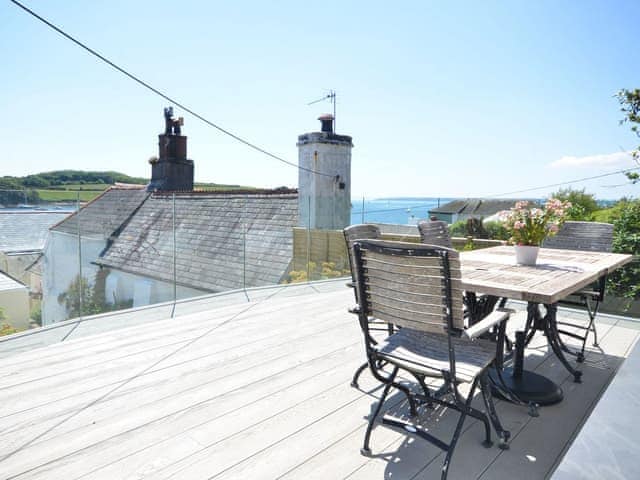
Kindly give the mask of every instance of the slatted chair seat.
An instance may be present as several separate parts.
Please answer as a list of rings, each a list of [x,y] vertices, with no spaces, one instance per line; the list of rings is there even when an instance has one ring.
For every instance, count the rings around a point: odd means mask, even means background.
[[[377,347],[378,354],[391,364],[421,373],[426,376],[441,377],[443,371],[449,371],[449,353],[446,334],[428,334],[410,329],[404,328],[380,343]],[[478,339],[472,340],[462,337],[453,337],[452,340],[456,355],[455,363],[456,367],[456,381],[470,383],[496,358],[496,344],[488,340]]]

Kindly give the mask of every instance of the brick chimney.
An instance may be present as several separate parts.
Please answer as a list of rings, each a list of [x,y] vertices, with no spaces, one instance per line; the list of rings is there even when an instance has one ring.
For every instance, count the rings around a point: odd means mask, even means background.
[[[159,135],[159,158],[150,160],[152,167],[152,176],[151,181],[147,187],[147,191],[180,191],[193,190],[194,176],[194,161],[187,159],[187,137],[181,134],[181,128],[184,122],[182,117],[175,119],[173,115],[173,107],[164,108],[165,132]]]

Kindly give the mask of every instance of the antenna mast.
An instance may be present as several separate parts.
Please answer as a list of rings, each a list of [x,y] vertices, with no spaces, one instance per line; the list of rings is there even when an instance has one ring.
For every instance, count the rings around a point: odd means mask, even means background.
[[[308,106],[324,101],[328,99],[330,100],[333,106],[333,131],[336,132],[336,93],[334,90],[330,90],[330,93],[322,97],[307,104]]]

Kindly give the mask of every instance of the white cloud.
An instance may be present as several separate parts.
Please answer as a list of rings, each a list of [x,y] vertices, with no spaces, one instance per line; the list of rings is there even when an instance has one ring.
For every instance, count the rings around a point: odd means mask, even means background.
[[[578,157],[574,156],[564,156],[550,164],[550,166],[555,168],[570,167],[609,167],[613,166],[632,167],[633,158],[629,152],[617,152],[615,153],[594,155]]]

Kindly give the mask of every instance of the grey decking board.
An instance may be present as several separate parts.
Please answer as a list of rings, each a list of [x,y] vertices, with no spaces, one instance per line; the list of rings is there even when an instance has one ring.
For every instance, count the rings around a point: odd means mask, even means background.
[[[95,446],[98,450],[102,450],[101,446],[104,444],[112,443],[114,442],[118,444],[127,437],[121,435],[117,435],[110,439],[105,439],[104,441],[97,444]],[[133,443],[132,446],[136,444],[136,439],[132,438]],[[153,426],[154,421],[147,425]],[[172,429],[174,424],[168,426]],[[268,414],[268,410],[263,413]],[[144,425],[140,426],[144,429],[145,427]],[[123,432],[123,435],[126,435],[126,432]],[[80,464],[84,463],[81,460]],[[78,452],[81,454],[83,453],[80,451]],[[71,455],[74,455],[72,451]],[[117,440],[120,438],[120,441]],[[63,463],[64,466],[64,462]]]
[[[98,403],[106,403],[111,402],[117,405],[119,413],[124,413],[138,404],[142,399],[139,390],[143,388],[150,393],[149,406],[155,402],[160,402],[172,395],[177,395],[194,387],[198,388],[212,381],[209,378],[216,369],[216,361],[204,372],[199,372],[208,365],[198,364],[199,371],[189,374],[185,373],[180,374],[184,369],[182,364],[177,364],[171,373],[171,377],[167,377],[165,370],[173,367],[168,367],[147,372],[135,380],[144,380],[141,386],[139,381],[128,385],[126,389],[121,389]],[[65,404],[60,405],[61,399],[53,405],[54,411],[54,416],[65,412],[57,413]],[[51,401],[40,408],[47,414],[50,409]],[[230,369],[234,366],[233,362],[224,364],[224,369]],[[251,368],[251,363],[245,360],[242,368]],[[166,378],[172,380],[172,384],[168,386],[164,383]],[[110,388],[120,383],[116,381],[106,386]],[[265,350],[264,358],[269,360],[268,350]],[[271,349],[275,350],[280,346],[272,344]],[[215,360],[224,360],[224,355],[220,354],[216,357],[223,357]],[[37,420],[42,420],[48,417],[44,414]],[[171,393],[166,394],[167,387],[171,388]],[[71,408],[74,404],[75,397],[71,399]],[[26,413],[35,416],[35,411]],[[323,333],[318,331],[315,335],[320,335]],[[97,416],[92,418],[97,421]],[[81,401],[79,406],[84,405]],[[26,419],[30,417],[25,415]]]
[[[484,480],[495,478],[496,473],[506,468],[518,472],[521,478],[546,478],[550,475],[558,457],[562,455],[567,443],[573,438],[574,431],[580,428],[583,416],[589,413],[621,363],[629,348],[637,339],[637,334],[619,330],[614,327],[607,332],[600,342],[603,348],[611,348],[616,344],[615,358],[609,358],[610,370],[585,367],[585,372],[582,384],[575,384],[569,374],[559,365],[546,371],[549,377],[561,383],[567,401],[548,409],[549,422],[544,422],[542,417],[530,420],[530,424],[512,442],[517,446],[521,441],[533,453],[538,446],[553,447],[551,452],[547,452],[551,458],[545,464],[540,476],[526,476],[517,463],[518,457],[514,455],[510,456],[501,455],[486,473],[480,478]],[[563,432],[563,437],[549,435],[551,427],[566,425],[568,430]]]
[[[205,357],[221,357],[223,353],[229,352],[229,346],[237,345],[230,353],[236,357],[246,345],[250,345],[249,353],[244,353],[245,356],[254,355],[257,348],[261,348],[264,355],[270,349],[283,348],[289,340],[295,340],[296,335],[300,340],[307,336],[316,335],[324,331],[330,331],[344,325],[340,321],[324,322],[317,325],[310,323],[306,328],[302,325],[298,332],[287,339],[281,335],[281,330],[277,336],[266,330],[263,336],[253,336],[246,340],[241,337],[235,343],[227,334],[225,343],[221,344],[222,348],[213,349],[210,353],[206,345],[179,354],[188,356],[188,360],[197,365],[196,360],[200,362],[203,357],[197,354],[204,349]],[[74,383],[82,382],[83,387],[88,384],[97,383],[99,387],[105,380],[101,380],[102,376],[110,380],[113,376],[107,369],[103,374],[97,375],[90,371],[86,372],[86,380],[81,377],[73,377]],[[56,389],[65,394],[65,383],[56,382],[39,396],[52,400],[56,398]],[[156,369],[171,368],[172,365],[181,365],[184,361],[177,362],[180,357],[174,355],[170,362],[165,362]],[[115,373],[121,373],[110,382],[115,384],[126,379],[129,373],[118,368]],[[7,403],[11,396],[5,398],[4,410],[0,417],[12,411]],[[40,395],[34,393],[29,396],[32,401]],[[165,354],[161,348],[157,354],[161,357]],[[216,361],[224,360],[225,356]]]
[[[343,361],[344,354],[337,352],[325,357],[325,360],[333,359],[325,364],[324,359],[310,362],[257,383],[257,398],[248,398],[242,395],[242,389],[225,394],[219,401],[211,402],[208,406],[210,412],[205,411],[201,412],[202,420],[190,426],[183,417],[182,421],[184,430],[169,438],[161,438],[144,449],[148,452],[137,450],[134,454],[139,457],[165,451],[185,436],[191,437],[191,431],[209,422],[213,422],[222,417],[241,413],[243,423],[247,419],[247,415],[255,415],[251,412],[245,412],[244,408],[254,404],[258,404],[250,408],[255,412],[255,407],[263,405],[265,414],[273,411],[268,402],[278,402],[276,409],[285,407],[280,402],[299,401],[299,397],[295,396],[288,398],[287,392],[296,396],[296,389],[305,384],[307,389],[310,384],[318,382],[320,376],[332,375],[335,369],[339,376],[333,380],[346,379],[348,369],[343,365],[336,364]],[[130,460],[125,454],[122,457],[103,467],[102,471],[108,475],[121,464]],[[260,395],[265,389],[278,382],[283,383],[280,388],[267,395]],[[320,379],[320,385],[325,385],[324,381]],[[326,364],[330,368],[324,368]],[[199,450],[194,448],[193,452]]]
[[[143,326],[170,319],[172,312],[175,316],[212,310],[218,310],[226,305],[246,304],[276,297],[293,297],[322,292],[339,292],[345,290],[346,279],[313,282],[306,284],[291,284],[257,288],[206,295],[190,299],[178,300],[174,308],[172,302],[136,308],[70,320],[45,327],[30,330],[9,336],[0,338],[0,358],[5,359],[17,354],[35,349],[105,332],[114,331],[121,328],[128,328],[137,325]]]
[[[568,479],[612,478],[640,478],[640,466],[637,455],[638,450],[637,427],[638,388],[639,384],[637,374],[640,356],[637,344],[633,349],[590,417],[580,431],[566,454],[553,474],[553,480]]]
[[[129,432],[116,432],[110,439],[100,441],[84,453],[84,449],[72,448],[70,454],[48,465],[51,470],[38,469],[42,478],[60,478],[58,474],[70,480],[91,470],[95,471],[86,478],[127,478],[135,474],[150,473],[144,478],[158,478],[151,474],[154,468],[159,466],[156,462],[162,462],[162,449],[170,449],[178,457],[186,455],[191,451],[198,448],[200,444],[189,435],[188,424],[185,420],[187,413],[194,421],[198,421],[198,415],[203,415],[202,421],[209,421],[211,413],[216,411],[217,400],[212,400],[207,406],[197,407],[192,403],[173,398],[174,406],[182,406],[186,409],[184,414],[173,413],[159,421]],[[334,362],[343,357],[346,366],[340,368],[340,373],[333,379],[328,373],[330,381],[335,380],[337,385],[342,381],[337,391],[344,392],[347,396],[342,398],[351,398],[351,392],[348,386],[348,381],[352,370],[364,357],[355,317],[345,314],[344,310],[353,303],[353,293],[343,286],[343,281],[334,294],[326,295],[319,292],[325,288],[331,289],[331,284],[313,287],[304,287],[304,291],[310,292],[300,297],[293,294],[294,290],[281,289],[269,299],[270,293],[264,290],[263,301],[246,314],[253,317],[245,322],[231,323],[223,327],[236,331],[236,335],[242,336],[243,327],[247,327],[247,342],[255,338],[259,331],[256,327],[260,322],[259,318],[262,312],[268,313],[265,317],[265,328],[269,325],[268,317],[272,318],[282,325],[280,329],[283,342],[287,342],[287,320],[290,322],[291,333],[293,332],[296,324],[304,319],[305,325],[312,325],[315,320],[320,327],[323,323],[327,326],[326,347],[336,346],[332,336],[334,329],[336,339],[349,337],[354,346],[335,357]],[[314,458],[322,458],[330,453],[329,462],[332,455],[340,454],[339,464],[344,465],[352,464],[353,459],[360,463],[363,459],[355,448],[331,448],[331,445],[353,444],[359,446],[364,430],[364,417],[368,412],[368,408],[362,408],[375,402],[370,396],[363,400],[356,400],[363,403],[356,407],[346,407],[340,402],[329,395],[325,401],[329,402],[328,408],[333,412],[340,412],[340,404],[344,410],[344,417],[340,417],[341,413],[333,413],[334,417],[329,417],[324,421],[312,412],[302,419],[298,434],[286,435],[271,448],[275,449],[292,445],[296,446],[295,455],[281,464],[277,463],[271,473],[278,472],[282,474],[290,472],[288,478],[296,478],[295,473],[304,471],[304,462],[308,461],[313,463]],[[247,377],[246,373],[231,373],[225,382],[238,382],[236,390],[221,394],[220,401],[227,396],[226,405],[233,405],[234,400],[246,398],[249,402],[254,391],[262,391],[266,402],[274,402],[276,398],[268,390],[270,377],[265,377],[254,367],[256,377]],[[91,418],[91,412],[82,415],[82,420],[72,426],[81,430],[72,430],[60,437],[53,432],[49,437],[42,437],[43,442],[30,447],[38,451],[53,447],[55,442],[62,442],[75,432],[81,439],[81,431],[90,436],[91,428],[87,421]],[[107,401],[100,404],[100,418],[108,420],[113,414],[112,422],[118,422],[118,416],[124,417],[125,421],[135,420],[136,412],[143,408],[139,401],[137,410],[117,408],[120,403]],[[378,439],[386,444],[397,442],[404,443],[405,436],[383,428],[377,428],[373,435],[374,443]],[[409,469],[420,471],[428,461],[422,457],[424,444],[420,440],[416,440],[408,446],[410,452],[416,452],[416,456],[408,457],[403,453],[402,461],[409,463],[414,458],[420,458],[423,463]],[[161,385],[164,373],[160,373],[152,384],[141,385],[139,389],[133,388],[126,394],[135,400],[136,395],[143,395],[148,398],[153,398],[154,385]],[[292,366],[276,374],[284,386],[291,379],[303,379],[304,375],[299,366]],[[153,432],[160,434],[160,430],[155,430],[156,426],[161,424],[164,432],[175,432],[183,443],[178,442],[174,436],[166,437],[166,442],[144,450],[145,442],[156,442]],[[232,462],[237,465],[226,472],[233,478],[234,471],[239,474],[253,468],[254,456],[245,455],[240,463]],[[196,357],[207,348],[199,345],[193,352],[194,358],[190,360],[188,352],[185,352],[181,368],[188,372],[189,365],[197,366]],[[542,362],[539,367],[543,371],[554,358],[547,355],[543,358],[537,357],[527,361],[527,365]],[[478,426],[471,421],[465,435],[470,443],[476,443],[478,435],[474,430]],[[348,420],[340,431],[331,431],[331,419],[343,418]],[[315,444],[297,446],[295,442],[303,442],[306,434],[313,435],[320,435]],[[331,368],[322,368],[324,356],[303,365],[311,365],[322,371],[331,372]],[[259,418],[272,416],[274,412],[270,409],[261,410],[255,406],[254,413]],[[519,420],[520,415],[528,418],[522,408],[513,408],[514,420]],[[258,463],[263,456],[268,462],[270,449],[265,450],[263,446],[264,454],[257,453],[254,460]],[[132,457],[127,457],[128,445],[132,448],[137,444],[140,451]],[[178,378],[172,375],[166,377],[170,385],[165,385],[165,393],[171,393],[171,378]],[[341,315],[344,319],[344,327],[336,327],[332,325],[340,325],[343,320],[331,320],[334,315]],[[100,470],[95,470],[97,463],[93,465],[93,461],[112,466]],[[34,470],[31,474],[22,476],[19,478],[39,478]],[[150,418],[154,417],[152,404],[144,404],[150,411]],[[370,382],[369,374],[364,374],[362,382]],[[62,349],[69,348],[73,351],[72,345],[67,346],[63,344],[56,347]],[[195,390],[206,396],[206,387]],[[256,445],[260,445],[256,437],[247,436],[249,442],[253,437]],[[331,465],[326,462],[318,462],[315,466],[325,464],[325,469]],[[85,341],[91,343],[91,338],[75,340],[80,343]],[[218,368],[223,370],[228,363],[223,361]],[[236,414],[241,415],[245,407],[239,407]],[[251,379],[263,377],[263,380],[254,383]],[[293,346],[304,344],[292,339]],[[120,331],[117,336],[126,336],[126,331]],[[72,439],[78,445],[82,445],[82,440]],[[301,354],[310,356],[314,353],[312,348],[310,352]],[[606,332],[603,336],[603,342],[610,335]],[[487,452],[480,447],[479,455]],[[433,465],[441,461],[434,457]],[[628,336],[630,332],[624,330],[623,335]],[[211,310],[211,315],[215,318],[215,310]],[[145,365],[132,365],[137,368],[141,368]],[[300,398],[296,400],[303,403],[305,398]],[[35,461],[30,458],[25,457],[25,461]],[[199,375],[204,375],[207,370],[203,370]],[[464,450],[457,451],[456,457]],[[296,308],[299,302],[302,308]],[[632,335],[638,335],[635,329]],[[0,435],[0,444],[4,441]],[[505,452],[501,455],[507,455],[511,452]],[[238,359],[238,366],[243,360]],[[586,383],[589,375],[585,375]],[[126,439],[126,443],[118,444]],[[370,472],[378,472],[375,468]],[[196,377],[191,378],[197,383]],[[332,367],[328,362],[326,367]],[[115,451],[121,451],[118,456]],[[81,420],[80,416],[74,418]],[[284,315],[287,319],[281,319]],[[288,392],[294,397],[294,393]],[[291,398],[292,402],[297,398]],[[4,466],[0,463],[0,469]],[[200,322],[207,323],[201,319]]]

